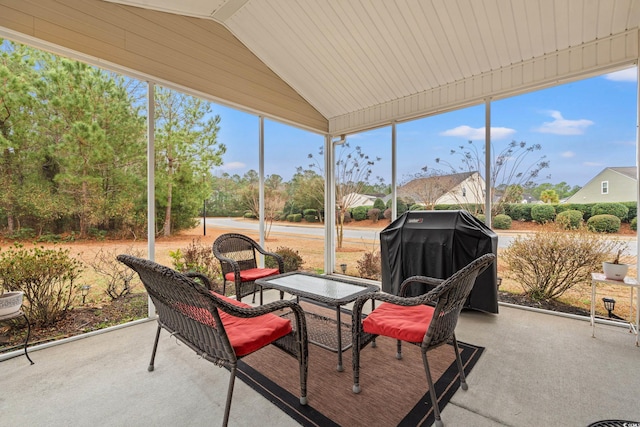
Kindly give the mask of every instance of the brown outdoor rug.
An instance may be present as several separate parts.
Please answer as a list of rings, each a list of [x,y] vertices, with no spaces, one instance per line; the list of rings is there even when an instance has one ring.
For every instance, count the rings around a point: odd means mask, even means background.
[[[407,426],[430,425],[435,421],[419,347],[403,342],[403,360],[396,360],[396,340],[378,336],[376,348],[369,345],[361,351],[360,376],[361,394],[352,393],[352,349],[343,352],[343,372],[337,372],[337,354],[314,345],[309,344],[308,406],[300,405],[299,371],[297,361],[274,346],[269,346],[244,358],[239,362],[238,377],[304,426],[355,426],[359,425],[378,426]],[[459,376],[453,347],[449,344],[427,352],[441,411],[459,387]],[[465,374],[469,373],[481,355],[483,348],[459,342]],[[343,316],[343,322],[350,322],[349,316]]]

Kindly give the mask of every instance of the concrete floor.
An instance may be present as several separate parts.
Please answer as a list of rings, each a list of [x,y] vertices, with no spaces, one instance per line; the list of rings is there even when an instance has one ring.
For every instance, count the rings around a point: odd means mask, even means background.
[[[457,330],[457,339],[485,347],[485,351],[468,378],[469,391],[459,390],[441,413],[446,426],[586,426],[598,420],[613,419],[640,421],[640,348],[635,346],[634,336],[624,328],[598,325],[595,338],[591,337],[590,322],[502,306],[498,316],[475,312],[463,312]],[[35,365],[30,366],[24,355],[0,362],[0,426],[192,426],[219,425],[222,418],[229,372],[199,358],[189,349],[164,332],[153,375],[146,371],[157,323],[150,321],[31,352]],[[231,411],[230,426],[293,426],[298,424],[239,380],[236,384]]]

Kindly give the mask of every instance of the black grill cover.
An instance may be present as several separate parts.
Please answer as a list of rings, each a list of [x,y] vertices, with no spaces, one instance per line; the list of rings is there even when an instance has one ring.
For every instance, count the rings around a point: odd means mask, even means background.
[[[398,295],[402,281],[410,276],[417,275],[446,279],[475,259],[487,253],[493,253],[497,255],[498,237],[493,231],[467,211],[458,210],[454,211],[408,211],[380,232],[382,272],[382,290],[390,294]],[[498,313],[497,290],[497,266],[495,261],[489,268],[478,277],[465,307],[492,313]],[[426,284],[415,284],[411,296],[419,295],[428,291]]]

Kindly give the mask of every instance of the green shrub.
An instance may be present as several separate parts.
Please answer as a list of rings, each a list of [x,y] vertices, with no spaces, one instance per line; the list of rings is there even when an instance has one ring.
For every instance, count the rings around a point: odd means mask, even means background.
[[[635,217],[631,220],[630,224],[630,228],[635,231],[637,231],[637,217]]]
[[[510,216],[513,220],[520,221],[532,221],[531,210],[533,205],[525,203],[520,203],[516,204],[511,204],[507,205],[506,210],[506,214]]]
[[[583,223],[583,213],[578,210],[567,210],[557,214],[555,221],[560,226],[564,229],[577,229],[581,227]]]
[[[299,252],[287,247],[278,247],[275,252],[283,257],[284,265],[284,272],[288,272],[295,271],[299,270],[304,263],[304,261],[299,254]],[[272,257],[265,257],[265,266],[268,268],[278,268],[277,261]]]
[[[97,240],[104,241],[108,233],[108,231],[107,230],[103,230],[96,228],[92,227],[88,229],[88,234],[92,237],[96,238]]]
[[[384,202],[381,198],[376,198],[372,207],[378,209],[382,214],[386,208],[386,206]],[[378,218],[381,219],[382,219],[382,217]]]
[[[360,260],[356,261],[359,275],[363,278],[375,280],[381,280],[381,256],[379,251],[370,251],[364,253]]]
[[[486,223],[486,216],[483,214],[479,214],[475,215],[477,219],[479,219],[482,223]]]
[[[591,216],[604,215],[613,215],[619,218],[621,221],[626,219],[628,215],[629,210],[624,204],[618,203],[597,203],[592,207]]]
[[[360,206],[356,207],[351,210],[352,218],[356,221],[361,221],[366,219],[367,217],[367,213],[369,209],[369,207],[365,206]]]
[[[35,231],[31,228],[26,227],[22,227],[12,232],[8,237],[12,239],[21,240],[29,240],[34,238],[36,234],[35,235]]]
[[[558,214],[565,211],[572,210],[577,210],[583,212],[583,219],[586,221],[591,215],[591,211],[594,204],[567,203],[559,204],[555,205],[557,215]]]
[[[587,222],[587,226],[591,231],[609,233],[615,233],[619,231],[621,223],[620,219],[616,216],[607,214],[603,214],[601,215],[596,215],[589,218]]]
[[[540,204],[532,206],[531,211],[531,216],[533,220],[539,223],[543,224],[548,222],[552,222],[555,218],[556,213],[555,209],[552,205],[544,204]]]
[[[316,215],[306,215],[305,214],[304,219],[306,222],[313,223],[318,222],[318,219]]]
[[[510,229],[512,224],[512,218],[507,215],[503,214],[499,214],[494,217],[492,223],[493,228],[498,229]]]
[[[612,258],[610,254],[615,253],[626,246],[625,242],[610,239],[604,236],[583,230],[571,233],[561,232],[538,232],[523,236],[516,237],[512,244],[502,253],[501,258],[509,267],[505,274],[520,284],[527,295],[536,300],[546,300],[558,298],[567,290],[578,284],[589,282],[591,272],[601,270],[602,262]]]
[[[423,205],[419,204],[414,204],[409,207],[409,209],[410,211],[423,210],[426,208]]]
[[[257,217],[251,212],[245,212],[243,215],[244,218],[250,219],[254,219]]]
[[[291,214],[287,215],[286,220],[289,222],[301,222],[302,220],[302,214],[298,214],[300,213],[296,214]]]
[[[628,213],[627,218],[629,221],[636,217],[637,215],[637,203],[635,202],[623,202],[622,204],[628,208]]]
[[[399,216],[408,211],[410,203],[406,200],[402,198],[398,198],[397,201],[397,216]],[[388,209],[391,209],[392,204],[392,200],[390,198],[386,204]]]
[[[45,249],[41,247],[34,247],[27,250],[19,243],[0,252],[0,286],[5,290],[22,291],[28,303],[25,308],[30,321],[34,322],[38,325],[50,325],[64,318],[72,304],[77,286],[75,283],[82,273],[84,268],[82,263],[69,255],[69,249]]]
[[[304,209],[302,213],[304,217],[312,215],[317,217],[318,215],[318,211],[315,209]]]
[[[51,234],[47,233],[42,235],[36,240],[37,242],[50,243],[57,243],[62,241],[63,240],[61,235],[57,234]]]

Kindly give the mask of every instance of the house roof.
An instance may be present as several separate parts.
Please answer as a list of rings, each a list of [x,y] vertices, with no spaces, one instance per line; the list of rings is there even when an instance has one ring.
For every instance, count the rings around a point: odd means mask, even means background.
[[[611,167],[607,169],[609,169],[619,173],[628,177],[634,180],[637,180],[637,168],[635,167]]]
[[[73,0],[0,0],[0,35],[172,87],[208,99],[322,133],[341,135],[498,99],[634,65],[638,58],[638,28],[640,21],[640,0],[550,0],[540,1],[518,0],[364,0],[358,1],[318,0]]]

